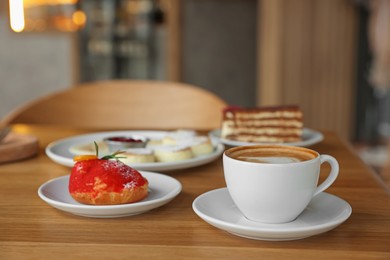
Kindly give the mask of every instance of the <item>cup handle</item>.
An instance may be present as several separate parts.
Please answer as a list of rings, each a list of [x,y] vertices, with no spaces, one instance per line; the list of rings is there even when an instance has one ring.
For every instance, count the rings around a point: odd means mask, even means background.
[[[331,167],[331,170],[328,176],[325,181],[322,182],[316,189],[313,195],[313,197],[317,195],[325,190],[329,187],[331,186],[338,176],[339,170],[339,165],[336,159],[333,157],[329,155],[320,155],[320,161],[321,165],[325,162],[329,163]]]

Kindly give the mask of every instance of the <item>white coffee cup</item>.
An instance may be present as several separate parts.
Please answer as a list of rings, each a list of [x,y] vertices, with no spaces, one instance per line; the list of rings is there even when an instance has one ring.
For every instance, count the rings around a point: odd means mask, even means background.
[[[337,161],[334,157],[327,155],[320,155],[315,151],[307,148],[277,145],[265,146],[244,146],[231,148],[224,152],[223,157],[223,161],[224,175],[228,190],[234,202],[243,215],[250,220],[265,223],[284,223],[293,221],[302,213],[314,196],[327,189],[336,180],[339,170],[339,166]],[[321,163],[328,162],[332,168],[327,178],[318,186]]]

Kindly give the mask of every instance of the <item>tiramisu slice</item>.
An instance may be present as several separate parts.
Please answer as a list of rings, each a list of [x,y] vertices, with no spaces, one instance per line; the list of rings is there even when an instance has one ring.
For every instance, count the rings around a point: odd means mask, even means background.
[[[244,142],[263,143],[277,143],[296,142],[301,141],[303,129],[303,114],[298,106],[278,106],[276,107],[242,108],[236,107],[228,107],[223,112],[223,118],[221,132],[221,137],[225,139]]]

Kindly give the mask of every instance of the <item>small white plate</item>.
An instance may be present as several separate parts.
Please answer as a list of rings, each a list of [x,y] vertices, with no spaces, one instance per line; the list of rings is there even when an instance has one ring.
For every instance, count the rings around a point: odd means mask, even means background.
[[[151,139],[161,139],[168,133],[164,131],[112,131],[108,132],[102,132],[86,134],[63,139],[50,143],[45,150],[48,157],[56,163],[69,167],[73,167],[74,163],[73,159],[74,155],[70,153],[69,148],[75,145],[89,143],[102,140],[106,137],[112,136],[141,135],[148,137]],[[213,152],[209,154],[181,161],[173,162],[135,163],[128,165],[138,170],[155,171],[164,171],[184,169],[203,165],[211,162],[217,159],[224,151],[224,146],[221,144],[216,144]]]
[[[280,241],[301,239],[326,232],[336,227],[348,219],[352,212],[351,206],[345,201],[333,195],[323,192],[316,196],[300,216],[292,222],[280,224],[267,224],[251,221],[244,217],[232,200],[226,187],[204,193],[195,199],[193,203],[193,209],[198,216],[211,225],[235,235],[252,239],[261,240]]]
[[[122,217],[140,214],[161,206],[169,202],[181,192],[182,186],[179,181],[169,176],[151,172],[145,172],[141,171],[140,173],[149,181],[149,194],[144,200],[130,204],[112,205],[87,205],[76,202],[71,196],[68,190],[69,179],[69,175],[56,178],[49,181],[40,186],[38,190],[38,194],[41,199],[53,207],[72,214],[86,217],[105,218],[111,218]]]
[[[320,142],[324,139],[324,137],[322,133],[311,129],[305,128],[304,127],[302,137],[302,141],[298,142],[280,143],[281,145],[300,146],[304,147],[313,145]],[[245,142],[230,140],[222,138],[221,137],[221,130],[219,129],[215,129],[209,133],[210,138],[211,138],[217,142],[219,142],[226,145],[233,146],[243,146],[247,145],[266,144],[264,143],[259,143]]]

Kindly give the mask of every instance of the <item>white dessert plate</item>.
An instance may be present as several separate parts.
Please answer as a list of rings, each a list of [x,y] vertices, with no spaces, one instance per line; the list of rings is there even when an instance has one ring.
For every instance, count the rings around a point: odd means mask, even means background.
[[[316,196],[300,216],[292,222],[280,224],[267,224],[251,221],[244,217],[232,200],[226,187],[204,193],[195,199],[193,203],[193,209],[197,215],[205,221],[213,226],[238,236],[253,239],[260,240],[279,241],[300,239],[320,234],[329,231],[342,223],[349,218],[352,212],[351,206],[345,201],[333,195],[323,192]]]
[[[144,200],[130,204],[112,205],[90,205],[80,204],[72,198],[68,190],[69,175],[56,178],[49,181],[41,185],[38,190],[39,197],[44,201],[55,208],[72,214],[86,217],[103,218],[112,218],[130,216],[143,213],[161,206],[169,202],[181,192],[182,186],[179,181],[169,176],[151,172],[145,172],[141,171],[141,174],[149,181],[149,194]]]
[[[308,128],[304,128],[303,131],[302,137],[302,141],[298,142],[280,143],[283,145],[297,146],[301,146],[304,147],[313,145],[322,141],[324,138],[323,134],[321,132],[313,130]],[[222,138],[221,137],[221,130],[219,129],[215,129],[209,133],[209,136],[215,141],[226,145],[233,146],[243,146],[247,145],[266,144],[264,143],[257,143],[245,142],[230,140]]]
[[[112,131],[108,132],[99,132],[75,136],[55,141],[48,145],[45,150],[48,157],[55,162],[68,167],[72,167],[74,163],[73,159],[74,155],[69,150],[72,146],[81,144],[92,143],[95,141],[101,141],[106,137],[113,136],[142,135],[152,139],[161,139],[168,133],[164,131]],[[224,145],[216,143],[214,147],[214,151],[209,154],[181,161],[173,162],[164,162],[142,163],[133,163],[128,165],[138,170],[155,171],[163,171],[184,169],[203,165],[211,162],[217,159],[224,151]]]

